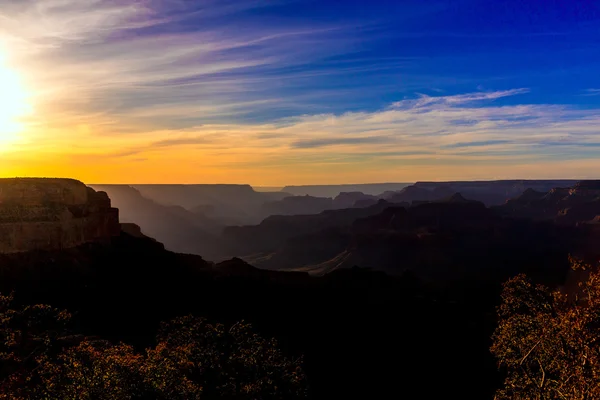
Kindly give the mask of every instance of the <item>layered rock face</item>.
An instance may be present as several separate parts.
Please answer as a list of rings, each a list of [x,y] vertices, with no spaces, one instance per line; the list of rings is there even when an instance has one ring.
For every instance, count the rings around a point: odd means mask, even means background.
[[[503,205],[495,208],[502,213],[514,217],[533,219],[547,219],[563,225],[574,225],[582,223],[593,222],[594,218],[600,215],[600,180],[587,180],[578,182],[570,187],[562,187],[554,188],[546,193],[537,192],[532,190],[527,191],[517,198],[508,201]]]
[[[69,179],[27,178],[15,178],[13,179],[0,179],[0,253],[15,253],[36,250],[54,250],[75,247],[84,243],[109,241],[112,236],[120,235],[118,209],[112,207],[108,195],[103,192],[97,192],[78,181]]]
[[[412,196],[403,198],[403,201],[422,200],[430,201],[447,197],[455,193],[459,193],[469,200],[474,200],[482,202],[488,206],[500,205],[504,204],[507,200],[520,195],[528,189],[532,189],[541,192],[547,192],[553,188],[560,187],[569,187],[577,183],[573,180],[502,180],[498,181],[465,181],[443,182],[417,182],[413,187],[430,191],[430,198],[423,198],[424,194],[417,192],[407,194]]]

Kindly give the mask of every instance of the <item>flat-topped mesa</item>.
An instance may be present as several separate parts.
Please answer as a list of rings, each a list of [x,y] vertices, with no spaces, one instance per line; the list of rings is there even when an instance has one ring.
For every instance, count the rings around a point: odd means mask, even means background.
[[[78,180],[53,178],[12,178],[10,179],[0,179],[0,253],[13,253],[37,250],[55,250],[75,247],[85,243],[106,242],[120,233],[118,210],[112,207],[108,195],[104,192],[96,192]]]

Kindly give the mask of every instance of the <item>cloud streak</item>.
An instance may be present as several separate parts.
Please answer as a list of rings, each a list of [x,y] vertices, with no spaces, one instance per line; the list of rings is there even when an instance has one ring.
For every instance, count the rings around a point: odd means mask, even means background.
[[[142,154],[149,159],[159,159],[176,155],[183,160],[190,160],[201,154],[204,167],[223,168],[280,168],[284,171],[296,168],[312,169],[316,165],[341,165],[374,170],[383,166],[397,168],[447,164],[469,166],[471,162],[483,165],[520,165],[536,162],[552,162],[558,165],[563,162],[588,159],[597,162],[600,150],[600,138],[597,133],[600,117],[596,110],[579,110],[568,106],[521,104],[512,106],[488,104],[484,106],[474,106],[470,101],[446,102],[443,95],[428,101],[408,100],[399,108],[397,104],[371,112],[351,112],[340,114],[319,114],[285,118],[266,123],[209,124],[182,131],[163,132],[160,136],[170,136],[159,141],[141,139],[128,150],[116,153],[108,153],[106,157],[128,158]],[[499,99],[504,92],[477,92],[460,95],[465,99]],[[456,120],[469,121],[466,125],[456,124]]]
[[[260,2],[233,1],[217,2],[208,1],[192,2],[164,1],[155,2],[129,1],[110,1],[38,0],[0,8],[0,43],[4,43],[15,65],[26,79],[35,104],[39,123],[57,128],[66,120],[88,119],[95,114],[94,124],[103,124],[104,119],[118,120],[119,126],[126,126],[125,132],[147,130],[149,125],[156,127],[193,126],[203,123],[237,119],[270,108],[275,101],[278,108],[287,106],[276,93],[284,76],[298,74],[302,71],[285,71],[348,51],[352,38],[341,26],[292,23],[260,25],[237,15],[244,10],[262,6]]]
[[[298,140],[291,143],[289,147],[300,149],[307,149],[339,145],[373,144],[377,144],[390,142],[391,138],[387,136],[367,136],[363,137],[349,137],[345,138],[341,137],[337,138],[326,138],[302,140]]]
[[[391,105],[391,108],[406,108],[421,107],[429,105],[443,105],[454,106],[474,102],[479,102],[489,100],[495,100],[500,98],[512,96],[520,94],[528,93],[530,89],[524,88],[520,88],[518,89],[514,89],[501,91],[487,92],[482,92],[444,96],[431,96],[420,94],[419,98],[415,100],[407,100],[396,102]]]

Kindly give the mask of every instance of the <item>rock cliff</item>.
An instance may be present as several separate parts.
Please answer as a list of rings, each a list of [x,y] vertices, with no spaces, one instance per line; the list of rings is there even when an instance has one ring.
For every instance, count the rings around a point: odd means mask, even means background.
[[[106,192],[97,192],[77,180],[53,178],[13,178],[11,179],[0,179],[0,253],[15,253],[36,250],[55,250],[75,247],[84,243],[109,241],[112,236],[120,235],[118,209],[111,207],[111,202]]]
[[[122,230],[129,234],[139,235],[128,224],[138,225],[141,230],[140,234],[147,235],[165,245],[166,249],[181,253],[201,255],[210,259],[218,258],[220,254],[219,244],[216,238],[222,228],[216,221],[198,212],[193,212],[180,206],[170,206],[164,205],[142,195],[139,190],[127,185],[91,185],[95,190],[104,191],[109,195],[113,205],[119,209],[119,214]]]
[[[586,180],[575,183],[572,187],[556,187],[546,193],[542,193],[531,190],[524,192],[521,196],[510,200],[495,209],[503,214],[513,217],[532,219],[542,219],[551,220],[562,225],[574,225],[590,221],[600,214],[600,180]]]

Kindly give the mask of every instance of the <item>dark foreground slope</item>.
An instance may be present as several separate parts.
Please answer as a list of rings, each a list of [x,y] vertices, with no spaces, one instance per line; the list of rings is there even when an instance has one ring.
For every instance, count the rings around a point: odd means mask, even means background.
[[[15,290],[20,302],[48,303],[75,311],[77,324],[82,332],[131,343],[140,347],[147,345],[155,333],[159,321],[190,313],[223,322],[245,320],[254,324],[263,335],[278,337],[287,355],[305,354],[305,370],[310,380],[312,398],[398,398],[410,393],[419,393],[419,398],[434,399],[451,396],[469,399],[490,399],[497,380],[496,370],[488,349],[499,282],[473,286],[454,286],[453,290],[430,290],[410,275],[395,277],[363,269],[345,269],[320,277],[310,277],[306,274],[258,270],[236,259],[215,266],[198,257],[168,252],[152,239],[137,238],[124,233],[107,245],[91,244],[64,251],[26,253],[0,256],[0,289],[4,292]],[[549,274],[545,279],[559,282],[563,277]],[[437,384],[431,385],[432,372]]]

